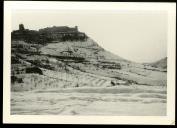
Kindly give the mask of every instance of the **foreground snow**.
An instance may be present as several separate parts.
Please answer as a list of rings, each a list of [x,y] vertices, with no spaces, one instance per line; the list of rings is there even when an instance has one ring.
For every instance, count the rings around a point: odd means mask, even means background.
[[[118,115],[129,116],[166,116],[166,88],[160,87],[134,85],[130,87],[124,86],[102,88],[92,87],[91,88],[87,87],[61,89],[52,89],[40,90],[20,92],[12,92],[11,97],[11,114],[26,115],[85,115],[115,115],[120,116]]]

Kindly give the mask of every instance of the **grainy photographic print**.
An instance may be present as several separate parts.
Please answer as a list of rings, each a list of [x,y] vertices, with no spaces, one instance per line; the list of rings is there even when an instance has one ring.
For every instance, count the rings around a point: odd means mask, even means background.
[[[107,14],[100,12],[89,13],[85,12],[80,13],[70,12],[61,13],[56,11],[32,11],[17,12],[12,13],[11,53],[11,114],[34,115],[48,114],[57,115],[120,115],[166,115],[167,67],[167,17],[166,12],[127,12],[115,13],[107,12]],[[107,42],[114,51],[109,50],[102,46]],[[112,48],[112,44],[116,43],[117,46]],[[82,16],[83,20],[76,20]],[[36,23],[37,17],[40,22]],[[127,45],[132,42],[134,45]]]
[[[140,116],[167,116],[167,88],[171,85],[167,85],[168,64],[167,63],[169,58],[167,49],[168,45],[168,12],[163,10],[83,10],[65,9],[61,10],[53,9],[24,9],[11,11],[10,46],[10,98],[10,115],[49,115],[72,116]]]

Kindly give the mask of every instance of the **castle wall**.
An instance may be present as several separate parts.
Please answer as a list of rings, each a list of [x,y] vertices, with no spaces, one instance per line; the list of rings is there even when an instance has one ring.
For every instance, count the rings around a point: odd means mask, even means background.
[[[83,33],[78,31],[78,27],[76,25],[74,28],[70,28],[65,26],[57,27],[53,26],[55,27],[41,29],[38,31],[34,31],[26,29],[25,30],[23,24],[19,25],[19,30],[13,31],[11,35],[12,39],[17,40],[31,41],[36,42],[44,42],[53,40],[64,41],[71,41],[80,40],[84,40],[88,37]]]

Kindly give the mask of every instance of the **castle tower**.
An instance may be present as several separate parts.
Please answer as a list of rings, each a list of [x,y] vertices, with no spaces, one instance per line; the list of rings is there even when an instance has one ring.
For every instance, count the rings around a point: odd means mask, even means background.
[[[21,31],[25,30],[24,25],[23,24],[19,24],[19,30]]]
[[[75,26],[75,30],[78,31],[78,26]]]

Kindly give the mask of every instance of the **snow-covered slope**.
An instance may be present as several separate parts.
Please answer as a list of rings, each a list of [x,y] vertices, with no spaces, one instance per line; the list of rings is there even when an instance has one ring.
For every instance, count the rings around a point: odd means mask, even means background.
[[[91,59],[98,60],[122,61],[126,61],[126,60],[122,58],[107,51],[98,45],[95,41],[90,38],[89,38],[85,41],[74,41],[70,42],[70,41],[63,42],[59,42],[51,43],[40,49],[42,54],[48,54],[58,56],[66,55],[67,54],[67,52],[71,51],[71,55],[76,56],[80,56],[86,58],[84,59],[93,60]],[[63,54],[64,51],[66,54]]]
[[[150,64],[152,66],[158,68],[167,69],[167,57],[164,58],[160,60]]]
[[[32,53],[28,51],[32,47],[38,47],[34,45],[32,46],[24,41],[23,45],[26,49],[22,52],[23,49],[15,49],[14,48],[15,52],[11,52],[19,59],[20,58],[23,62],[27,62],[36,67],[41,68],[43,75],[34,75],[20,73],[18,76],[22,79],[24,83],[18,83],[14,86],[13,86],[12,90],[29,90],[46,88],[53,87],[61,88],[66,87],[80,87],[84,86],[93,87],[106,87],[120,85],[128,85],[136,84],[140,85],[161,86],[166,86],[167,74],[157,68],[150,65],[145,65],[138,63],[131,62],[111,53],[100,46],[95,41],[90,38],[84,41],[69,41],[61,42],[56,40],[56,41],[45,44],[47,45],[40,46],[37,53],[35,52]],[[15,44],[18,45],[18,40]],[[44,80],[49,79],[46,81]]]

